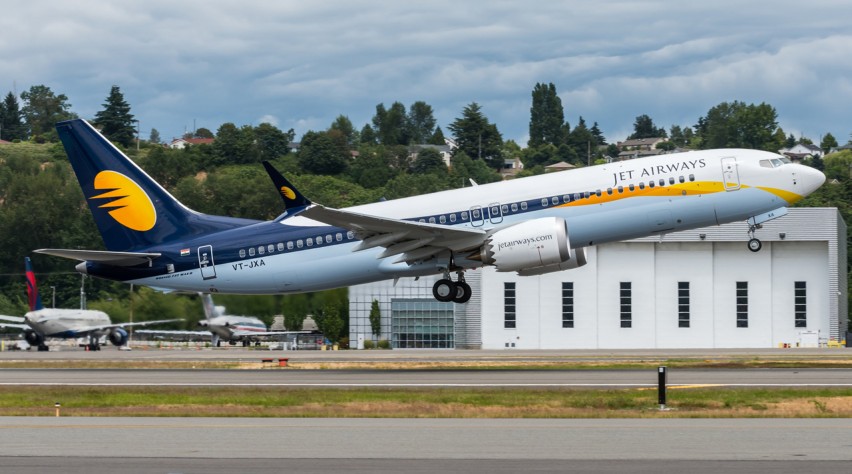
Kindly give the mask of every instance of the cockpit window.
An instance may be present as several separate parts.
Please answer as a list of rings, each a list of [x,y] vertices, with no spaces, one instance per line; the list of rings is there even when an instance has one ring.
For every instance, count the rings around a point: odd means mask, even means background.
[[[792,162],[789,158],[785,156],[782,156],[779,158],[782,163],[787,164],[793,163]]]
[[[780,160],[782,159],[772,159],[772,162],[775,167],[779,167],[783,165],[784,163]]]
[[[770,160],[766,159],[768,160],[760,160],[759,164],[760,164],[761,167],[769,168],[773,168],[773,166]]]

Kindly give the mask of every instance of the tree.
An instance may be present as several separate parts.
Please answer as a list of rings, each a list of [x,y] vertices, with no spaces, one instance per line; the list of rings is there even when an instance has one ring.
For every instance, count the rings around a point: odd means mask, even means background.
[[[777,114],[774,108],[764,103],[757,105],[735,101],[731,103],[723,102],[710,109],[705,117],[700,117],[695,129],[700,138],[700,147],[705,149],[714,148],[741,148],[758,149],[768,151],[776,151],[784,145],[778,132]]]
[[[77,116],[70,112],[71,104],[67,103],[68,98],[63,94],[57,95],[48,87],[44,85],[37,85],[22,93],[21,98],[23,102],[22,113],[29,131],[29,135],[39,141],[58,141],[58,136],[55,131],[55,123],[73,118]]]
[[[483,114],[479,105],[475,102],[468,105],[463,109],[462,116],[458,118],[448,127],[452,133],[458,146],[454,153],[464,153],[469,156],[485,160],[491,167],[496,168],[502,166],[502,156],[500,152],[502,145],[502,137],[496,126],[490,123]]]
[[[532,104],[530,110],[529,135],[528,147],[536,147],[546,144],[558,146],[566,141],[566,131],[563,106],[553,83],[545,84],[537,83],[532,92]]]
[[[416,101],[409,109],[407,120],[409,131],[410,143],[415,144],[426,144],[432,139],[435,131],[436,123],[433,113],[432,107],[423,101]]]
[[[820,144],[820,148],[822,149],[824,153],[828,154],[832,148],[838,147],[838,143],[834,136],[830,133],[827,133],[822,139]]]
[[[447,167],[440,153],[435,148],[423,148],[418,151],[417,156],[412,165],[412,172],[419,174],[436,173],[443,174],[447,174]]]
[[[381,313],[378,300],[374,299],[371,304],[371,309],[369,315],[369,319],[371,327],[372,333],[375,337],[380,337],[382,332],[381,321]]]
[[[261,160],[271,160],[287,154],[290,150],[290,144],[293,140],[295,132],[291,129],[285,133],[273,125],[268,123],[262,123],[254,128],[255,145]]]
[[[353,147],[359,142],[359,138],[358,134],[349,118],[344,115],[339,115],[331,125],[329,131],[333,130],[339,132],[344,138],[349,147]]]
[[[149,142],[153,144],[160,144],[161,142],[161,138],[159,132],[156,128],[152,128],[149,137]]]
[[[96,113],[95,120],[95,124],[101,127],[101,133],[111,140],[121,144],[126,147],[132,145],[137,131],[133,125],[134,117],[130,112],[130,106],[125,100],[118,86],[113,85],[104,105],[104,109]]]
[[[432,136],[427,143],[435,145],[442,145],[440,146],[446,145],[446,141],[443,132],[439,126],[437,126]]]
[[[208,129],[204,127],[202,127],[195,130],[193,138],[200,138],[211,139],[215,138],[213,132]]]
[[[338,341],[345,324],[343,310],[338,302],[334,301],[328,301],[320,310],[315,313],[314,318],[318,328],[326,338],[333,342]]]
[[[306,171],[317,174],[334,175],[341,173],[346,169],[347,163],[347,157],[341,154],[340,149],[327,132],[317,132],[309,131],[302,137],[301,144],[298,154],[299,165]]]
[[[643,115],[637,116],[634,123],[634,133],[629,136],[628,139],[638,139],[662,137],[667,137],[665,129],[656,127],[651,119],[648,115],[644,114]]]
[[[0,139],[9,141],[26,139],[26,128],[23,122],[21,113],[17,99],[13,93],[9,92],[2,103],[0,103]]]
[[[376,113],[372,119],[373,127],[375,131],[378,142],[385,145],[408,145],[410,142],[410,136],[407,113],[404,105],[399,102],[394,102],[389,110],[385,108],[383,103],[376,106]]]

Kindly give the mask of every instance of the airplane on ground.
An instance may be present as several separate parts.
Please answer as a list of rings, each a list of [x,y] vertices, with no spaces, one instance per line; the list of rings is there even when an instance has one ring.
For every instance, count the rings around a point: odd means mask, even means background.
[[[259,338],[274,336],[279,336],[301,334],[308,334],[312,331],[269,331],[265,323],[257,317],[232,315],[225,314],[225,306],[214,306],[211,294],[199,293],[206,319],[198,322],[200,326],[207,328],[207,331],[152,330],[140,330],[135,332],[139,334],[162,335],[211,335],[213,346],[220,347],[223,339],[231,345],[241,342],[243,347],[248,347],[253,342],[259,345]]]
[[[48,347],[44,341],[48,338],[61,338],[66,339],[88,337],[88,350],[100,350],[99,340],[103,335],[114,345],[120,347],[127,343],[128,334],[125,328],[133,326],[144,326],[182,320],[178,319],[113,324],[106,313],[96,310],[44,308],[37,287],[30,257],[25,257],[28,302],[30,309],[24,317],[6,316],[0,315],[0,328],[10,327],[23,330],[24,338],[29,345],[38,347],[38,351],[47,351]]]
[[[271,222],[201,214],[185,207],[85,121],[77,119],[58,123],[57,130],[108,250],[39,249],[35,252],[79,260],[76,269],[84,274],[172,291],[198,291],[207,293],[272,294],[317,291],[381,280],[441,274],[432,291],[438,301],[465,303],[471,296],[471,288],[464,280],[464,271],[486,265],[525,276],[577,268],[585,264],[587,246],[743,220],[750,250],[759,251],[762,243],[754,236],[762,223],[786,214],[786,208],[821,187],[826,177],[818,170],[792,162],[777,153],[742,149],[718,149],[655,156],[369,204],[338,210],[310,202],[268,163],[264,164],[285,204],[285,211]]]

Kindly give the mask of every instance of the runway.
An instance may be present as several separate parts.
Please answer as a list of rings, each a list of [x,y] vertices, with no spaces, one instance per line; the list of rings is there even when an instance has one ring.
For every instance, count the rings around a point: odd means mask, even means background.
[[[108,469],[123,472],[283,472],[325,472],[336,470],[351,472],[596,472],[682,472],[718,474],[721,469],[737,472],[844,472],[852,458],[852,419],[631,419],[300,419],[184,418],[0,418],[0,456],[4,469],[28,473],[56,468],[66,472],[89,472]]]
[[[657,386],[657,370],[365,370],[292,370],[275,368],[255,370],[174,369],[170,370],[138,369],[0,369],[0,386],[22,385],[69,386],[222,386],[335,387],[339,388],[356,387],[462,387],[547,388],[629,388]],[[852,387],[852,369],[670,369],[668,373],[668,386],[783,387]]]

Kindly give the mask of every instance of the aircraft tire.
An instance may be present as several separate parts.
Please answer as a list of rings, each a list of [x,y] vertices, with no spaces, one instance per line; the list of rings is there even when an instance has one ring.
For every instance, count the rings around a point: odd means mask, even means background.
[[[753,252],[758,252],[762,249],[762,244],[760,240],[756,238],[751,238],[748,242],[748,249]]]
[[[468,302],[472,295],[472,290],[469,284],[463,281],[461,282],[457,282],[456,285],[457,290],[455,297],[451,300],[455,303],[463,304]]]
[[[433,287],[433,295],[436,300],[443,302],[451,302],[457,294],[456,284],[452,280],[446,279],[441,279],[436,282]]]

